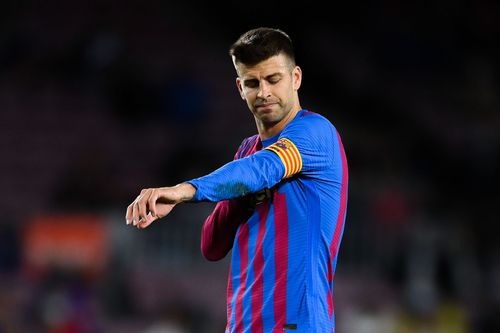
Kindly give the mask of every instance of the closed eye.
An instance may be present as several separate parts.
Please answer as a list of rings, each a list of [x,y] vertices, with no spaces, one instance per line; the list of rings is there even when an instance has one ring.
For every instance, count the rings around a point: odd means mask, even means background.
[[[274,77],[269,79],[268,78],[268,82],[271,84],[277,84],[281,79],[281,77]]]
[[[283,76],[281,73],[275,73],[270,75],[269,75],[264,78],[266,81],[273,85],[279,83],[281,80]],[[260,84],[258,79],[247,79],[243,81],[244,86],[248,88],[255,88],[259,87]]]
[[[255,88],[259,86],[259,81],[255,79],[252,79],[248,80],[244,80],[244,86],[250,88]]]

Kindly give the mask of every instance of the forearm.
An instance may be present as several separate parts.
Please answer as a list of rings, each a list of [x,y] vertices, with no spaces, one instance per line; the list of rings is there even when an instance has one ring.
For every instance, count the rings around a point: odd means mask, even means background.
[[[182,183],[172,187],[170,188],[175,190],[177,194],[177,198],[176,203],[180,203],[184,202],[191,201],[195,195],[196,191],[196,189],[192,184],[188,183]]]
[[[275,154],[267,151],[255,154],[245,158],[233,161],[227,164],[208,175],[186,182],[196,187],[196,192],[191,201],[209,201],[216,202],[241,197],[251,193],[254,193],[266,188],[270,188],[280,181],[284,173],[284,168]]]
[[[212,213],[207,218],[203,224],[201,238],[201,251],[204,257],[209,260],[214,261],[224,258],[232,247],[236,232],[240,224],[245,222],[250,217],[252,212],[245,198],[239,198],[237,199],[227,200],[219,202]]]

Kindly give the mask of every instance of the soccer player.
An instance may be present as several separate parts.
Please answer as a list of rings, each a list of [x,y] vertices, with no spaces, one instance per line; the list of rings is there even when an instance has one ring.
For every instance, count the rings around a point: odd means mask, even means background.
[[[348,174],[346,158],[339,134],[333,125],[324,117],[301,107],[298,94],[302,78],[302,69],[296,65],[291,39],[281,29],[257,28],[244,33],[229,49],[237,75],[236,83],[238,91],[255,118],[258,134],[243,140],[233,161],[205,176],[170,187],[144,189],[126,210],[126,223],[144,229],[154,221],[165,216],[179,203],[205,201],[218,202],[214,210],[203,225],[201,247],[203,255],[209,260],[221,260],[232,248],[232,258],[227,291],[227,332],[335,332],[333,293],[336,263],[344,226],[347,202]]]

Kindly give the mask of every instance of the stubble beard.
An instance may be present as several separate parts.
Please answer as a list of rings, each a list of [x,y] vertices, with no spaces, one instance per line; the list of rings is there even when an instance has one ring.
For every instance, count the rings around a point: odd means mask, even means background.
[[[280,122],[287,117],[291,110],[286,110],[284,106],[280,103],[276,104],[271,112],[266,112],[258,111],[257,108],[254,108],[253,111],[254,116],[258,122],[265,127],[271,127],[276,124]]]

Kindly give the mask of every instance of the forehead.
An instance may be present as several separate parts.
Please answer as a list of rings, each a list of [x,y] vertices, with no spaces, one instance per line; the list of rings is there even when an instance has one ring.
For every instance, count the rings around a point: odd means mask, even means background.
[[[277,73],[284,73],[290,71],[290,62],[288,58],[282,54],[278,54],[280,55],[273,56],[255,65],[251,66],[247,66],[241,63],[235,64],[235,67],[239,77],[243,79],[248,78],[254,78],[265,77]]]

